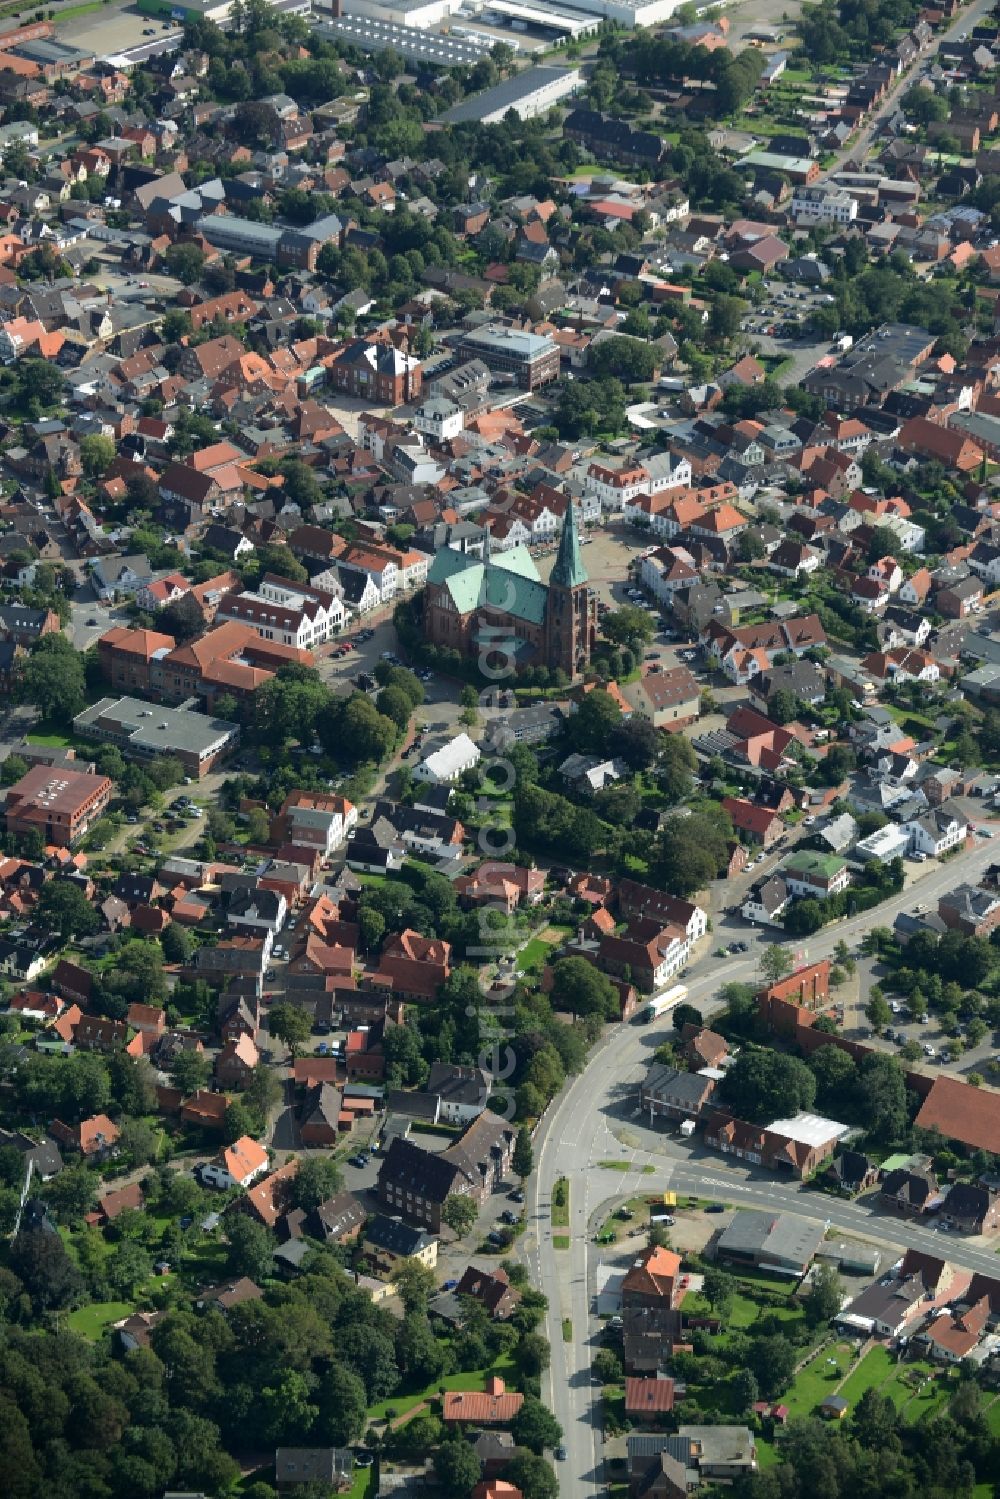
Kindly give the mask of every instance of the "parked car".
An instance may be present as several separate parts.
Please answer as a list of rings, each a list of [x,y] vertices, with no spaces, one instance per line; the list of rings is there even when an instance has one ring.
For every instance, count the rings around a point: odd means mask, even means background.
[[[363,1154],[357,1154],[348,1158],[348,1164],[358,1169],[362,1169],[368,1165],[368,1157]]]

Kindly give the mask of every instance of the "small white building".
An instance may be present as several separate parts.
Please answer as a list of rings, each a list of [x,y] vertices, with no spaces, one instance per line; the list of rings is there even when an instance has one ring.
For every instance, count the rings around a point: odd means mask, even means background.
[[[414,414],[413,421],[414,429],[438,443],[450,440],[460,434],[464,427],[464,413],[461,407],[445,397],[431,396],[424,401]]]
[[[203,1183],[221,1190],[227,1190],[235,1186],[246,1187],[268,1170],[269,1160],[267,1149],[249,1136],[243,1136],[234,1143],[223,1148],[214,1160],[200,1167],[200,1176]]]
[[[908,853],[910,846],[910,836],[907,830],[897,824],[890,823],[857,841],[853,852],[862,860],[877,859],[884,863],[898,857],[903,857]]]
[[[966,838],[968,827],[967,821],[947,806],[931,809],[919,817],[904,825],[909,834],[911,852],[924,854],[929,857],[940,857],[945,853],[959,846]]]
[[[415,767],[413,773],[414,779],[432,784],[449,784],[457,781],[463,772],[476,766],[482,757],[479,749],[467,734],[462,732],[440,749],[433,752]]]

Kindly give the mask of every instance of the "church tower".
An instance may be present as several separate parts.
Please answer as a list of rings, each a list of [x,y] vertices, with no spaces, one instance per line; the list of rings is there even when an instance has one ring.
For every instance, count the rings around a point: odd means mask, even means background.
[[[580,677],[589,664],[596,630],[596,599],[592,598],[588,586],[588,576],[582,562],[578,529],[576,505],[569,499],[557,556],[549,582],[546,618],[546,663],[550,669],[562,668],[571,678]]]

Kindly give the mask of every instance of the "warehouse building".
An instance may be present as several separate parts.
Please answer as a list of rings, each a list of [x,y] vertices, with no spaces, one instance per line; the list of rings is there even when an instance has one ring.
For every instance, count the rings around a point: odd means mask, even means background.
[[[524,121],[546,112],[561,100],[575,93],[582,85],[579,69],[567,69],[545,66],[535,66],[504,80],[495,86],[465,100],[442,115],[443,123],[454,124],[467,122],[500,123],[511,109]]]
[[[806,1272],[823,1242],[825,1229],[823,1224],[813,1222],[788,1214],[748,1210],[739,1210],[720,1236],[717,1245],[717,1257],[737,1264],[748,1265],[782,1274],[799,1276]]]
[[[346,43],[372,53],[392,50],[407,62],[448,68],[474,65],[488,55],[495,39],[485,36],[456,35],[425,30],[413,24],[401,24],[397,21],[377,19],[370,16],[349,14],[333,18],[315,27],[316,34],[328,41]]]

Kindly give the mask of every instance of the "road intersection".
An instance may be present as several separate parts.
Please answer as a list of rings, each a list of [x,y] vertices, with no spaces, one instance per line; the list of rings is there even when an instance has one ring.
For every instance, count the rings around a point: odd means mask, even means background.
[[[644,1125],[636,1117],[638,1083],[655,1046],[670,1034],[669,1025],[618,1026],[538,1123],[535,1140],[536,1170],[529,1189],[528,1228],[521,1249],[533,1279],[548,1296],[547,1333],[551,1347],[549,1404],[562,1427],[566,1457],[560,1464],[560,1494],[584,1498],[606,1488],[601,1449],[600,1392],[588,1368],[600,1327],[592,1313],[594,1271],[593,1218],[606,1202],[638,1193],[674,1189],[755,1207],[790,1210],[841,1227],[940,1254],[944,1243],[937,1232],[899,1221],[878,1219],[867,1206],[807,1192],[797,1182],[781,1181]],[[810,939],[806,950],[787,944],[802,962],[830,956],[840,939],[854,946],[872,927],[888,925],[918,898],[933,908],[939,896],[964,880],[975,881],[995,856],[988,840],[935,867],[904,891],[874,910],[834,924]],[[705,956],[695,962],[687,980],[691,1000],[708,1020],[720,1007],[717,990],[727,981],[757,982],[760,948],[744,958]],[[563,1176],[569,1182],[569,1249],[556,1249],[550,1218],[553,1186]],[[950,1252],[961,1264],[995,1274],[998,1263],[993,1252],[957,1241]],[[721,921],[710,937],[715,946],[727,943],[738,924]],[[600,1161],[629,1162],[630,1171],[601,1169]],[[572,1324],[572,1341],[562,1340],[564,1318]],[[765,943],[781,934],[765,933]]]

